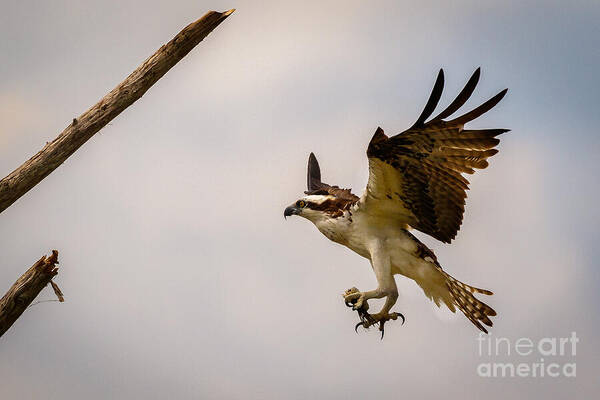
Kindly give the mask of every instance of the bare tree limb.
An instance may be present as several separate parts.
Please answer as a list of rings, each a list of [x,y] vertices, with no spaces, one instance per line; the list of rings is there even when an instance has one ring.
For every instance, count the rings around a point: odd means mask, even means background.
[[[187,26],[168,43],[160,48],[122,82],[93,106],[77,118],[56,138],[35,155],[7,176],[0,181],[0,212],[2,212],[53,171],[81,146],[103,127],[139,98],[171,68],[186,55],[215,28],[231,14],[236,10],[232,9],[223,13],[211,11],[198,20]]]
[[[0,337],[6,332],[21,315],[29,305],[37,296],[42,289],[50,282],[60,301],[64,301],[62,294],[52,279],[58,272],[56,265],[58,262],[58,251],[54,250],[49,257],[44,256],[25,272],[12,286],[8,291],[0,300]]]

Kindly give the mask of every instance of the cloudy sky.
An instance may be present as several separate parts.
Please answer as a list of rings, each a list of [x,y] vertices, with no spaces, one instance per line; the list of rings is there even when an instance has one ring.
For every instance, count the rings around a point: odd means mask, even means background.
[[[45,1],[1,0],[0,27],[0,175],[6,175],[42,147],[188,23],[211,10],[238,10],[136,103],[95,136],[44,181],[0,215],[0,292],[4,292],[34,261],[54,248],[60,251],[61,270],[57,280],[66,296],[66,303],[42,303],[30,308],[0,340],[0,398],[5,399],[183,399],[426,398],[589,398],[599,393],[596,362],[600,357],[598,196],[600,56],[600,3],[591,1],[455,1],[451,2],[357,1]],[[426,101],[439,68],[445,69],[447,85],[441,103],[448,104],[478,65],[482,67],[481,83],[468,106],[475,106],[507,86],[510,90],[501,104],[470,126],[510,128],[489,168],[473,177],[464,223],[456,241],[448,246],[419,235],[433,248],[445,269],[457,278],[495,292],[489,302],[498,312],[491,338],[565,338],[575,331],[579,339],[576,356],[544,356],[544,363],[577,363],[577,378],[482,378],[476,368],[484,362],[539,363],[542,355],[478,355],[478,331],[462,316],[436,309],[413,282],[397,277],[401,296],[395,308],[407,317],[406,325],[389,324],[382,342],[375,331],[353,333],[356,316],[343,305],[340,293],[350,287],[375,288],[375,280],[367,261],[322,237],[307,220],[282,218],[283,209],[304,191],[306,158],[311,150],[319,157],[325,180],[362,192],[367,178],[366,146],[377,125],[393,135],[413,123]],[[47,288],[38,299],[54,298]]]

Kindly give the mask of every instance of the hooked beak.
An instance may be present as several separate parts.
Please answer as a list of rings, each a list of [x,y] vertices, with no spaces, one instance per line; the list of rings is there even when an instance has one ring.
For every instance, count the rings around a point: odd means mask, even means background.
[[[294,206],[288,206],[284,211],[284,218],[287,218],[288,216],[297,215],[300,213],[300,209]]]

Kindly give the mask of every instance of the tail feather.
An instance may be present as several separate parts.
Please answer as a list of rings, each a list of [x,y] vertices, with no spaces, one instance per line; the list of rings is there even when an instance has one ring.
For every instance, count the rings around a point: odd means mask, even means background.
[[[439,307],[444,304],[454,313],[457,307],[477,328],[486,333],[489,331],[481,324],[491,327],[493,324],[489,317],[496,316],[496,312],[489,306],[476,298],[473,294],[493,295],[491,291],[468,285],[454,278],[444,271],[439,263],[435,254],[415,237],[406,230],[406,234],[415,242],[417,249],[415,256],[422,260],[418,267],[413,269],[411,274],[406,274],[400,271],[396,271],[414,280],[422,289],[425,295]]]
[[[490,327],[494,325],[489,317],[497,315],[495,311],[489,306],[476,298],[473,294],[476,293],[488,295],[493,295],[491,291],[474,287],[466,284],[457,280],[442,270],[439,271],[445,276],[445,283],[455,304],[474,325],[483,332],[488,333],[487,329],[482,324],[482,323]]]

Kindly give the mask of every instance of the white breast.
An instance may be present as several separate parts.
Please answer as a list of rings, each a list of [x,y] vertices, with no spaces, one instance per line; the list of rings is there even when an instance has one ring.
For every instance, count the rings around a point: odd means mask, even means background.
[[[412,256],[416,251],[416,245],[405,232],[402,226],[388,219],[381,219],[360,213],[352,213],[352,209],[350,212],[346,211],[342,217],[336,218],[325,218],[314,222],[316,226],[326,237],[335,242],[342,244],[358,254],[371,260],[370,249],[375,240],[382,244],[393,259],[404,258],[407,254]]]

